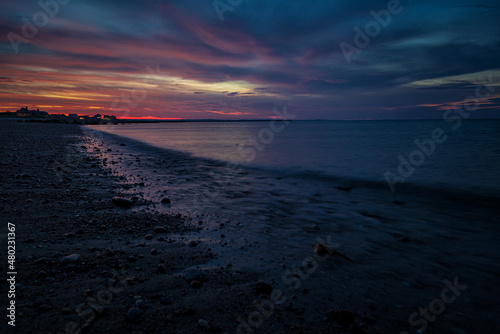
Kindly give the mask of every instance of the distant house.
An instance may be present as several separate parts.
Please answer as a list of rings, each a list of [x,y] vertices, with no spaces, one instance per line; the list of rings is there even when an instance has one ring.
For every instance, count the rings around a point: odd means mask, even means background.
[[[97,119],[101,119],[103,117],[99,114],[95,114],[93,117]]]
[[[69,114],[68,117],[73,119],[77,119],[78,118],[78,114]]]
[[[48,113],[44,111],[40,111],[39,109],[35,110],[29,110],[28,107],[23,107],[18,110],[15,113],[16,116],[27,117],[46,117],[50,115]]]
[[[29,116],[29,109],[27,107],[23,107],[21,108],[15,112],[15,115],[18,116],[26,117]]]

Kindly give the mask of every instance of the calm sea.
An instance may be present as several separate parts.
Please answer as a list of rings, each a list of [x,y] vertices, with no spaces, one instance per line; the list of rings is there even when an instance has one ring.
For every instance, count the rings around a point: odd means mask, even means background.
[[[457,129],[452,128],[453,124],[438,120],[420,121],[353,121],[235,122],[190,122],[94,126],[93,128],[138,141],[158,148],[184,152],[195,158],[206,158],[234,164],[271,170],[277,173],[296,174],[306,176],[331,177],[346,181],[364,181],[385,186],[388,191],[397,191],[402,184],[409,185],[430,186],[434,188],[459,189],[463,191],[493,195],[497,194],[500,187],[500,120],[471,120],[463,122]]]

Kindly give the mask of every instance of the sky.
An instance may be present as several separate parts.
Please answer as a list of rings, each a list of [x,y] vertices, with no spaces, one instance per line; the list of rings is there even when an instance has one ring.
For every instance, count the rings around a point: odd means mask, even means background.
[[[275,116],[273,108],[281,110],[285,107],[299,119],[440,119],[447,110],[468,106],[473,118],[500,117],[500,4],[495,0],[393,0],[387,1],[311,0],[143,0],[139,1],[113,0],[2,0],[0,7],[0,111],[15,111],[24,105],[53,113],[112,114],[122,118],[211,119],[261,119]]]

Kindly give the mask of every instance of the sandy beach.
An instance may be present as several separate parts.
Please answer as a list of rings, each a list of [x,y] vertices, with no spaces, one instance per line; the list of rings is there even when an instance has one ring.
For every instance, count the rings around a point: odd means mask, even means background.
[[[436,225],[432,232],[415,230],[402,233],[389,222],[403,216],[404,202],[388,203],[395,209],[392,218],[361,210],[362,214],[337,215],[340,226],[306,225],[295,231],[293,226],[271,227],[243,226],[228,215],[225,220],[202,213],[204,208],[188,210],[189,205],[176,205],[182,198],[192,196],[188,191],[172,190],[193,177],[196,168],[189,159],[171,154],[153,161],[151,157],[134,155],[134,143],[110,136],[98,136],[75,125],[30,123],[4,121],[0,123],[1,179],[2,243],[7,246],[7,222],[15,225],[15,329],[3,322],[4,333],[371,333],[413,333],[419,328],[428,333],[488,333],[499,323],[493,316],[499,305],[493,300],[498,293],[497,267],[488,265],[497,255],[471,266],[458,267],[462,259],[474,255],[452,253],[461,249],[462,235],[473,235],[476,230],[457,224],[457,238],[443,239],[440,247],[432,248],[444,227]],[[341,231],[342,218],[356,226],[387,220],[389,224],[373,226],[372,240],[358,243],[356,229]],[[160,172],[170,175],[170,190],[153,193],[147,190],[167,177]],[[492,203],[484,203],[476,217],[487,220],[495,211]],[[158,179],[148,179],[138,174],[149,168],[158,169]],[[457,205],[455,213],[458,222],[470,219]],[[432,310],[413,317],[413,324],[408,321],[420,307]],[[317,244],[330,244],[328,248],[314,250]],[[432,222],[451,218],[437,215]],[[495,244],[494,233],[485,243]],[[281,238],[285,232],[298,236]],[[356,198],[350,197],[345,204],[356,202]],[[10,306],[2,299],[4,310]]]

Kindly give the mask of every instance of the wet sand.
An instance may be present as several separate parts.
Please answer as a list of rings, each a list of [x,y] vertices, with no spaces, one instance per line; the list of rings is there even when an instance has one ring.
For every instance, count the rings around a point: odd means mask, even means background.
[[[206,333],[397,333],[424,328],[423,316],[415,317],[416,326],[409,325],[408,318],[420,307],[439,307],[442,292],[447,286],[443,279],[459,281],[455,297],[435,319],[426,321],[426,333],[487,333],[499,323],[493,316],[499,305],[492,302],[499,289],[495,287],[495,266],[471,284],[467,276],[453,267],[462,255],[447,253],[438,268],[430,258],[437,255],[425,251],[426,242],[439,242],[439,235],[430,232],[428,241],[406,233],[393,235],[359,247],[358,253],[348,247],[339,250],[350,256],[353,261],[337,256],[314,255],[314,245],[335,234],[321,226],[303,227],[306,235],[297,246],[291,237],[278,238],[278,231],[265,231],[259,234],[231,219],[223,223],[181,206],[159,203],[163,195],[175,203],[175,193],[148,195],[147,189],[154,182],[123,171],[111,159],[126,155],[139,162],[124,142],[96,137],[74,125],[7,122],[1,122],[1,207],[3,224],[12,223],[16,225],[16,333]],[[173,189],[177,179],[185,180],[193,166],[177,157],[172,162],[167,159],[160,168],[171,170]],[[120,208],[112,200],[116,195],[132,201],[132,208]],[[371,212],[361,218],[375,220],[381,218]],[[446,298],[454,298],[453,289],[448,288]],[[139,170],[149,164],[143,157]],[[5,332],[15,332],[4,322]],[[391,231],[385,226],[377,226],[378,230]],[[262,237],[261,243],[247,242]],[[2,306],[7,307],[7,300],[2,298]],[[2,240],[7,245],[5,229]],[[246,245],[237,242],[246,238]]]

